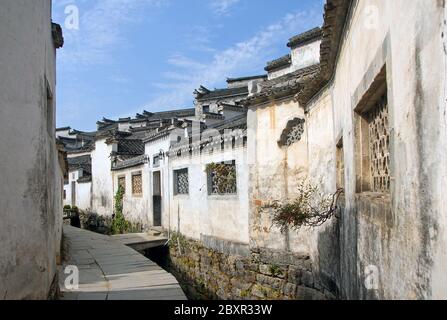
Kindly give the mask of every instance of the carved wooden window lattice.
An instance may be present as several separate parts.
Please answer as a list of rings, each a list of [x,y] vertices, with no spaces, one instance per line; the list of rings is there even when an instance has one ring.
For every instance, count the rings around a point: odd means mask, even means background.
[[[132,175],[132,193],[135,195],[140,195],[143,193],[142,182],[142,174],[136,174]]]
[[[185,195],[189,194],[189,178],[188,169],[180,169],[182,170],[178,170],[174,171],[174,194],[177,195]]]
[[[118,185],[120,188],[121,186],[125,194],[126,190],[126,178],[124,177],[119,177],[118,180]]]
[[[378,102],[377,104],[366,116],[369,123],[369,138],[370,158],[372,185],[373,192],[390,192],[390,139],[389,120],[387,96],[385,94]]]
[[[236,164],[234,163],[232,164],[216,164],[208,169],[208,183],[209,187],[208,189],[210,195],[232,195],[237,194],[237,181]]]

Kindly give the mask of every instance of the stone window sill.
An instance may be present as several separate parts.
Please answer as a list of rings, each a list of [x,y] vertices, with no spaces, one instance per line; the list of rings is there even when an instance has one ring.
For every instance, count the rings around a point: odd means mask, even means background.
[[[177,194],[173,196],[175,200],[176,199],[183,200],[188,200],[190,199],[190,195],[188,194]]]
[[[235,200],[239,199],[239,195],[237,194],[229,194],[225,195],[208,195],[208,199],[211,200],[221,201],[224,200]]]

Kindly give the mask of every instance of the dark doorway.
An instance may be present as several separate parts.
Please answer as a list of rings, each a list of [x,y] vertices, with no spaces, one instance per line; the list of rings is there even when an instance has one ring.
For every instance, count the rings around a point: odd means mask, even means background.
[[[154,226],[162,226],[162,206],[161,185],[161,175],[160,171],[158,171],[153,173],[153,220]]]

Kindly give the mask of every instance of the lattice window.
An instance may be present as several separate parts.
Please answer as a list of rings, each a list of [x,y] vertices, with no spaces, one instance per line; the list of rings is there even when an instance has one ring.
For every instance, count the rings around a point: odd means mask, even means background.
[[[208,189],[210,195],[226,195],[237,194],[237,183],[236,164],[223,164],[210,164],[207,169],[208,175]]]
[[[284,146],[289,147],[298,142],[301,141],[303,135],[305,130],[305,120],[300,118],[296,118],[294,119],[289,121],[286,128],[283,132],[278,143],[280,147]]]
[[[136,174],[132,175],[132,193],[135,195],[140,195],[143,193],[142,182],[142,174],[140,173],[138,174]]]
[[[126,179],[123,175],[123,177],[119,177],[118,180],[118,185],[120,188],[121,186],[125,194],[126,190]]]
[[[292,131],[288,134],[286,145],[289,146],[290,146],[295,143],[300,141],[302,136],[304,132],[304,125],[305,124],[301,123],[292,128]]]
[[[177,195],[185,195],[189,194],[189,176],[188,169],[180,169],[182,170],[178,170],[174,171],[174,194]]]
[[[370,159],[372,186],[372,191],[377,192],[390,192],[390,150],[389,152],[390,138],[387,97],[385,94],[378,102],[376,106],[366,115],[367,120],[369,123],[369,137]]]

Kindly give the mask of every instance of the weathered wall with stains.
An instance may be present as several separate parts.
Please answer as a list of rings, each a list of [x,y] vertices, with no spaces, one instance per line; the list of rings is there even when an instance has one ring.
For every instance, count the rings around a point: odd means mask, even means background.
[[[51,22],[51,0],[7,0],[2,2],[0,13],[0,62],[0,151],[1,155],[0,168],[2,175],[0,187],[0,299],[46,299],[56,275],[56,258],[59,252],[62,210],[62,175],[58,160],[58,153],[55,143],[55,65],[56,52],[52,37]],[[47,88],[53,95],[53,100],[47,100]]]
[[[113,207],[113,184],[111,168],[111,162],[110,155],[111,155],[113,146],[106,144],[106,138],[96,140],[95,145],[95,150],[92,151],[92,211],[101,216],[112,216],[114,210]]]
[[[248,220],[248,161],[245,147],[241,146],[234,149],[230,148],[222,152],[215,152],[210,155],[205,152],[201,155],[180,157],[172,160],[169,165],[171,174],[169,181],[170,199],[171,206],[170,222],[171,230],[180,232],[189,238],[197,240],[215,239],[243,244],[247,246],[249,242]],[[237,180],[237,193],[233,195],[209,195],[206,166],[212,163],[220,163],[224,161],[235,161]],[[189,181],[189,195],[174,195],[173,179],[172,171],[186,168],[188,169]]]
[[[327,291],[337,294],[339,290],[339,222],[336,218],[317,229],[303,228],[299,230],[290,230],[284,233],[272,225],[272,209],[266,208],[270,202],[276,200],[293,199],[298,193],[297,187],[299,183],[306,180],[325,194],[332,194],[336,191],[335,170],[335,151],[333,129],[332,103],[330,91],[324,90],[319,96],[317,102],[306,114],[304,108],[292,99],[278,101],[251,109],[249,113],[249,128],[254,129],[255,139],[249,140],[249,152],[255,154],[255,165],[251,166],[249,191],[250,197],[250,242],[252,248],[264,248],[276,250],[282,250],[283,254],[290,252],[309,255],[313,265],[313,275]],[[281,147],[277,144],[288,121],[297,117],[305,120],[305,128],[301,140],[288,147]]]
[[[305,119],[303,108],[299,108],[298,103],[290,98],[249,109],[248,117],[248,127],[253,133],[254,137],[249,137],[248,146],[248,152],[254,156],[253,161],[254,165],[250,166],[249,189],[250,211],[250,241],[252,247],[269,248],[279,250],[291,250],[298,253],[302,248],[291,244],[289,234],[282,234],[278,228],[272,226],[271,217],[272,211],[261,207],[275,200],[280,200],[292,197],[297,193],[297,186],[307,176],[308,166],[308,160],[307,136],[303,135],[300,141],[288,147],[279,147],[278,142],[289,121],[298,118]]]
[[[119,186],[118,181],[121,178],[125,178],[125,193],[123,199],[123,213],[126,219],[132,223],[147,227],[151,225],[149,202],[150,180],[148,164],[142,164],[142,165],[130,168],[120,170],[112,171],[113,181],[113,195],[116,195]],[[133,193],[132,186],[132,176],[141,173],[142,175],[142,185],[143,193],[139,195]]]
[[[447,298],[447,274],[446,244],[446,214],[442,192],[447,180],[445,161],[446,138],[445,71],[444,24],[445,14],[444,1],[405,1],[367,0],[355,1],[341,50],[334,80],[331,86],[334,109],[334,136],[342,135],[344,142],[346,198],[346,209],[342,214],[341,242],[343,275],[342,280],[343,296],[347,298],[416,299]],[[355,108],[385,64],[390,118],[391,186],[390,201],[369,195],[356,192],[356,175],[359,169],[354,156],[359,153],[355,148]],[[378,271],[378,290],[365,289],[365,269],[369,266],[376,266]]]

